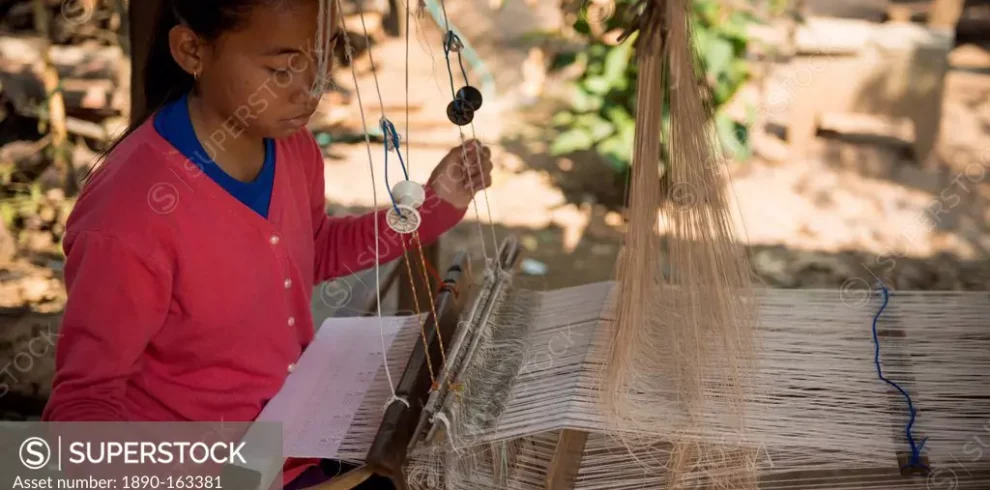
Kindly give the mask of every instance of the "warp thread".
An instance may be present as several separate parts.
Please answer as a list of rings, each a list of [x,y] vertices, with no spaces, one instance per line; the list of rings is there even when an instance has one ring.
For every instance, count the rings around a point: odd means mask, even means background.
[[[453,436],[453,426],[447,416],[442,412],[436,412],[431,418],[431,422],[435,424],[439,423],[443,424],[445,428],[444,431],[447,437],[449,448],[455,452],[455,454],[459,454],[460,450],[455,443]]]
[[[875,353],[874,362],[879,379],[898,390],[905,398],[908,408],[910,416],[909,420],[905,428],[905,433],[911,449],[911,455],[908,462],[901,470],[908,468],[918,468],[929,469],[921,460],[921,453],[928,438],[923,439],[921,443],[917,444],[912,433],[913,426],[916,418],[916,410],[909,394],[896,383],[886,378],[883,373],[880,361],[880,345],[877,330],[877,324],[880,317],[888,303],[889,297],[889,293],[882,281],[878,281],[878,285],[881,289],[883,298],[883,302],[879,310],[873,320],[872,330],[875,347]]]

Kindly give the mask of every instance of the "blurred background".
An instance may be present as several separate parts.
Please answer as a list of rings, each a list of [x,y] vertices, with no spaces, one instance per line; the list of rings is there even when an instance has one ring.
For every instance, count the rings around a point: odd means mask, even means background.
[[[878,278],[897,290],[987,290],[990,231],[990,0],[693,0],[696,35],[716,110],[716,126],[728,160],[735,211],[758,276],[767,286],[783,288],[841,288],[847,301],[860,301]],[[381,135],[363,128],[358,94],[373,127],[384,112],[409,144],[404,155],[413,180],[424,180],[445,152],[464,138],[477,137],[494,149],[494,184],[439,246],[438,270],[459,250],[492,250],[491,236],[519,235],[526,250],[521,272],[532,287],[551,289],[610,279],[625,224],[622,207],[632,151],[636,70],[629,45],[616,42],[631,0],[473,0],[416,2],[417,13],[407,19],[404,2],[349,0],[346,22],[356,49],[352,62],[338,67],[336,89],[326,95],[310,125],[325,153],[327,210],[334,214],[359,213],[374,208],[365,134],[380,146]],[[132,99],[132,65],[147,39],[148,0],[0,0],[0,421],[38,418],[49,394],[60,313],[64,307],[61,238],[87,168],[127,123]],[[456,56],[448,73],[442,38],[449,24],[466,42],[461,58],[470,84],[484,91],[485,103],[462,134],[446,117],[452,72],[455,88],[465,84]],[[327,316],[353,293],[352,282],[318,286],[314,295],[314,314]],[[374,145],[372,159],[381,192],[381,148]]]

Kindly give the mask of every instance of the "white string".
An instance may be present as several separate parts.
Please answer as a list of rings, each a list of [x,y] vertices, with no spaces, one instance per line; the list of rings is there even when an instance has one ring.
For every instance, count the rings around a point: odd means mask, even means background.
[[[381,307],[380,278],[380,262],[378,218],[377,185],[374,176],[374,162],[371,151],[370,137],[352,55],[352,47],[348,36],[344,36],[345,52],[350,64],[361,116],[369,162],[369,170],[372,182],[373,202],[375,217],[375,274],[377,313],[381,335],[382,355],[391,394],[385,405],[386,408],[397,400],[409,407],[409,403],[396,394],[388,363]],[[386,119],[384,103],[371,50],[370,36],[367,29],[363,8],[357,6],[363,32],[369,46],[368,53],[371,70],[378,98],[382,120]],[[409,35],[407,22],[406,43],[406,64],[405,68],[406,82],[406,146],[407,150],[406,161],[409,162],[409,148],[410,144],[408,133],[410,129],[409,120]],[[492,261],[487,254],[481,216],[476,199],[472,199],[478,221],[479,232],[481,236],[482,252],[488,270],[492,265],[501,266]],[[489,224],[495,249],[497,250],[498,244],[486,188],[482,188],[488,210]],[[462,146],[462,157],[466,163],[466,140],[463,130],[459,127],[459,133]],[[322,38],[324,12],[329,10],[321,0],[319,24]],[[341,29],[346,30],[342,14],[343,10],[338,0],[337,7]],[[482,172],[480,152],[476,152],[475,165],[480,176]],[[477,193],[471,178],[467,179],[473,195]],[[478,139],[473,121],[471,125],[473,138]],[[407,21],[410,16],[408,4],[406,9]],[[445,19],[446,21],[446,10],[443,6]],[[328,51],[325,47],[320,53]],[[449,21],[447,28],[449,33]],[[407,173],[409,167],[407,162]]]
[[[345,55],[348,59],[350,66],[365,136],[366,147],[368,155],[369,168],[372,184],[374,215],[375,265],[375,282],[377,314],[381,336],[381,346],[383,361],[391,395],[390,400],[386,406],[391,405],[392,401],[399,400],[409,407],[408,401],[397,396],[389,368],[385,343],[384,322],[382,318],[381,303],[379,236],[379,222],[378,218],[380,211],[377,200],[377,192],[374,174],[374,164],[371,152],[370,136],[369,134],[354,63],[352,57],[352,48],[350,44],[349,37],[345,35]],[[346,30],[342,15],[343,10],[339,0],[337,0],[337,10],[341,28]]]
[[[453,438],[453,427],[446,415],[442,412],[436,412],[431,418],[431,423],[442,423],[444,427],[444,432],[447,436],[449,448],[454,450],[456,454],[460,452]]]
[[[487,270],[492,264],[499,268],[502,266],[497,259],[493,264],[486,251],[481,214],[478,208],[478,204],[476,199],[472,199],[475,210],[475,214],[478,219],[479,236],[481,235],[482,254],[485,260]],[[495,231],[494,223],[491,212],[491,207],[487,192],[487,187],[483,187],[482,192],[484,196],[487,209],[494,250],[497,252],[499,246]],[[447,37],[451,32],[444,0],[440,0],[441,10],[442,8],[445,24],[444,42],[447,43]],[[466,141],[463,129],[458,125],[458,130],[462,146],[462,157],[466,161],[466,150],[463,146]],[[475,163],[479,174],[482,172],[480,153],[476,153]],[[477,136],[473,119],[470,123],[472,134],[472,138],[477,141]],[[473,196],[477,192],[471,179],[468,180]],[[448,57],[446,61],[451,62]]]
[[[497,252],[498,249],[498,241],[496,236],[494,223],[491,212],[491,206],[489,201],[486,187],[482,187],[482,191],[485,201],[486,208],[488,213],[490,231],[492,235],[493,246]],[[478,170],[480,173],[482,171],[480,155],[476,154],[475,162]],[[474,123],[473,120],[470,124],[472,133],[472,138],[477,140]],[[475,211],[480,223],[480,213],[478,210],[477,200],[473,200],[475,204]],[[473,195],[476,192],[474,188],[473,182],[469,180],[469,181]],[[496,266],[501,267],[501,264],[496,260]],[[463,132],[461,133],[462,143],[464,140]]]
[[[406,408],[410,408],[409,402],[403,397],[397,397],[393,389],[392,395],[389,398],[384,405],[383,410],[387,410],[393,403],[398,402],[405,404]]]
[[[357,8],[368,47],[367,53],[371,67],[371,71],[375,85],[381,110],[382,118],[385,118],[385,112],[383,99],[377,77],[377,72],[373,58],[371,44],[371,39],[366,27],[362,6],[358,3]]]

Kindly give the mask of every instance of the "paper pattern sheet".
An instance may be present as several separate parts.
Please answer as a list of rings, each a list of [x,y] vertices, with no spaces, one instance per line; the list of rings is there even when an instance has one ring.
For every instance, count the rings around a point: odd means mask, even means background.
[[[376,375],[383,365],[382,342],[387,352],[398,332],[409,318],[399,317],[357,317],[353,318],[330,318],[323,323],[314,340],[307,348],[280,391],[266,406],[257,420],[282,422],[284,456],[302,458],[336,458],[340,443],[347,433],[353,419]]]

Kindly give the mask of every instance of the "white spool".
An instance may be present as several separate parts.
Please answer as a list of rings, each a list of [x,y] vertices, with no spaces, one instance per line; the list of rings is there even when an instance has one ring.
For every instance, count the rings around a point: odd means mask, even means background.
[[[415,232],[419,228],[421,221],[421,216],[415,208],[405,204],[398,204],[394,207],[389,207],[386,213],[386,221],[389,227],[396,232],[402,234],[407,234]],[[396,213],[396,206],[399,210],[401,216]]]
[[[422,185],[413,181],[403,180],[393,186],[392,193],[394,199],[397,204],[402,205],[409,206],[413,208],[419,208],[425,200],[425,191]]]

